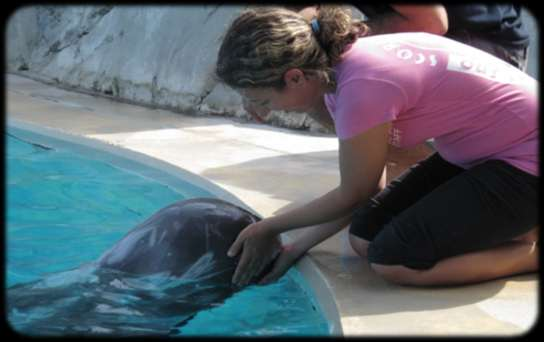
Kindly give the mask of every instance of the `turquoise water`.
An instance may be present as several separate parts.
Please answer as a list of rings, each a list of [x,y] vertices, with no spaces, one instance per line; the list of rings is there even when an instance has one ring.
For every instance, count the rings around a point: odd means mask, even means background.
[[[136,173],[74,152],[70,148],[50,147],[21,140],[11,134],[6,137],[7,222],[6,227],[6,283],[8,287],[37,281],[41,279],[56,276],[55,281],[69,283],[74,275],[68,271],[95,260],[129,230],[159,209],[178,200],[199,197],[215,197],[204,190],[187,183],[180,191],[143,177]],[[229,298],[222,304],[211,309],[200,311],[182,330],[182,335],[261,336],[280,335],[329,335],[329,326],[299,272],[292,269],[276,283],[265,286],[251,286]],[[20,327],[23,321],[26,325],[33,318],[9,312],[8,319],[13,326]],[[80,278],[89,276],[78,274]]]

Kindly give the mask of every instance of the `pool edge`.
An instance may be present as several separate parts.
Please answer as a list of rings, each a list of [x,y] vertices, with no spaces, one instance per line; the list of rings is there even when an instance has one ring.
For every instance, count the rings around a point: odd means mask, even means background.
[[[258,212],[251,208],[232,193],[224,189],[210,180],[168,162],[153,157],[149,155],[106,142],[99,139],[78,135],[53,128],[38,125],[9,118],[6,121],[6,130],[12,127],[19,130],[28,131],[33,134],[49,139],[58,140],[80,145],[87,148],[106,152],[120,158],[154,169],[161,171],[178,180],[188,181],[214,195],[218,197],[232,202],[262,217]],[[329,334],[333,337],[344,336],[339,312],[334,292],[326,278],[309,256],[305,255],[294,265],[304,278],[313,291],[315,296],[319,301],[322,311],[330,325]],[[288,240],[289,236],[282,236]]]

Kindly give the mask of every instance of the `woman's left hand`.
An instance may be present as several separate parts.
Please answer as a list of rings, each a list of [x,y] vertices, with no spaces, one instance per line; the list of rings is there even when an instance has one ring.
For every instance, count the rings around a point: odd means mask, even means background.
[[[228,251],[228,256],[233,257],[237,255],[242,249],[242,254],[233,277],[232,282],[239,286],[245,286],[256,277],[262,273],[266,266],[270,264],[282,250],[282,246],[277,234],[272,233],[261,223],[264,221],[259,221],[248,226],[240,232],[237,238]]]

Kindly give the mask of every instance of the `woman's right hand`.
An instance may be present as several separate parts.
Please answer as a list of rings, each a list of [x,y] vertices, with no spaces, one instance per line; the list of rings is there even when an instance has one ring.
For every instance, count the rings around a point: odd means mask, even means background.
[[[277,280],[283,276],[287,272],[291,266],[295,264],[298,259],[304,254],[295,248],[294,244],[283,245],[281,253],[279,255],[275,260],[273,265],[271,271],[266,274],[259,282],[260,285],[264,285],[269,284]]]

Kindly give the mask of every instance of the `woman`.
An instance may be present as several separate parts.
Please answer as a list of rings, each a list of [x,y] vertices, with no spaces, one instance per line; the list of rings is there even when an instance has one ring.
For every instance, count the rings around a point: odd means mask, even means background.
[[[471,283],[538,270],[538,135],[536,81],[508,64],[484,52],[443,37],[426,33],[407,33],[367,36],[367,27],[361,22],[353,21],[348,10],[342,8],[322,6],[310,22],[298,13],[280,8],[259,8],[245,11],[232,23],[219,50],[216,73],[221,80],[241,94],[247,109],[263,115],[272,110],[309,112],[326,124],[332,116],[339,141],[339,164],[341,179],[338,187],[312,202],[283,214],[267,218],[244,229],[228,251],[231,256],[243,252],[232,282],[246,286],[278,253],[271,242],[279,233],[305,227],[307,234],[282,250],[271,271],[260,282],[267,283],[280,277],[295,260],[310,248],[349,224],[350,242],[355,251],[370,262],[372,269],[389,281],[409,285],[446,285]],[[433,137],[437,153],[413,166],[384,189],[384,172],[388,144],[400,147],[410,147]]]

